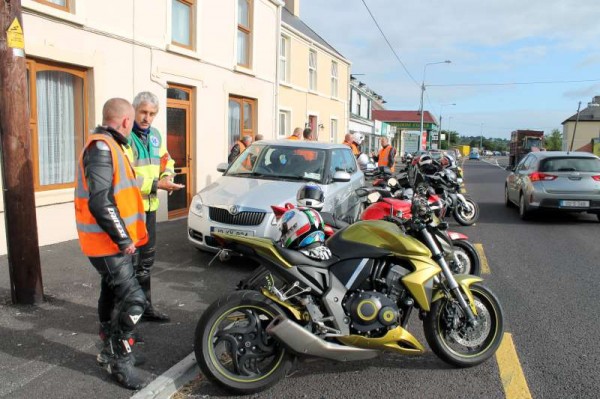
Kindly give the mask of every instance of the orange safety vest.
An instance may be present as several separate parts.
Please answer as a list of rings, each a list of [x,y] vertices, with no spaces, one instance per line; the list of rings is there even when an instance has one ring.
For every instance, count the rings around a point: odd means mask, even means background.
[[[115,140],[104,134],[91,134],[80,156],[76,179],[75,200],[74,199],[77,229],[79,237],[80,246],[84,254],[89,257],[98,257],[115,255],[121,253],[117,244],[113,242],[108,233],[104,231],[90,212],[88,203],[90,194],[83,163],[83,157],[85,150],[95,141],[104,141],[109,147],[111,152],[113,168],[113,193],[119,215],[125,224],[125,228],[130,238],[137,247],[145,244],[148,240],[148,235],[145,224],[145,214],[140,191],[137,184],[134,171],[128,159],[121,148]]]
[[[300,139],[296,136],[292,135],[286,138],[289,140],[298,140]]]
[[[380,167],[384,167],[386,166],[390,168],[391,172],[394,172],[395,168],[395,164],[393,160],[392,161],[392,165],[388,165],[389,161],[389,157],[392,147],[391,145],[387,145],[384,149],[383,147],[379,152],[378,159],[378,166]]]

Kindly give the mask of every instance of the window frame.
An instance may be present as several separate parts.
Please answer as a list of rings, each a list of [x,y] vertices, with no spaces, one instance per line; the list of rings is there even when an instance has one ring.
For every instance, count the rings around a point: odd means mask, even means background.
[[[52,2],[48,0],[33,0],[36,2],[56,9],[70,13],[72,13],[71,6],[71,0],[65,0],[65,6],[62,6],[58,4]]]
[[[333,143],[335,142],[335,138],[337,137],[338,123],[338,119],[336,118],[331,118],[330,121],[330,142]],[[335,130],[334,128],[335,125]]]
[[[171,5],[171,22],[170,20],[171,28],[171,44],[180,47],[191,50],[194,50],[195,46],[195,34],[196,29],[195,22],[195,4],[196,0],[172,0]],[[189,6],[190,11],[189,18],[189,29],[188,36],[190,44],[188,45],[174,40],[173,35],[173,7],[176,2],[184,4]]]
[[[250,98],[235,95],[231,94],[233,95],[229,95],[228,102],[232,101],[237,102],[240,106],[240,124],[239,128],[240,134],[240,139],[246,135],[252,136],[253,141],[257,131],[257,114],[258,100]],[[245,114],[245,105],[250,105],[251,109],[251,120],[252,124],[251,128],[247,129],[244,128]],[[235,142],[233,141],[229,143],[230,129],[228,125],[227,137],[228,135],[228,150]],[[229,118],[229,106],[228,108],[228,120]]]
[[[239,2],[242,1],[247,3],[248,13],[248,22],[249,26],[241,25],[239,19],[236,17],[237,28],[236,33],[236,43],[237,47],[236,56],[236,64],[239,66],[250,69],[252,64],[253,35],[253,0],[238,0],[238,8],[239,6]],[[246,34],[248,38],[247,49],[247,58],[246,63],[240,63],[240,60],[238,59],[239,49],[240,44],[237,34],[240,31]]]
[[[281,117],[284,116],[284,132],[278,131],[278,139],[279,138],[285,138],[289,134],[291,125],[291,111],[289,110],[283,109],[279,109],[278,128],[278,130],[281,128]]]
[[[308,64],[308,68],[309,78],[308,87],[309,91],[317,91],[317,80],[318,76],[317,74],[318,62],[317,51],[312,49],[309,50]],[[314,66],[311,65],[311,56],[314,55]]]
[[[42,185],[40,183],[39,146],[37,112],[37,97],[36,76],[38,72],[53,71],[68,73],[82,79],[82,97],[80,105],[74,102],[77,110],[78,105],[82,108],[74,113],[77,116],[81,116],[83,120],[75,124],[83,126],[81,133],[76,130],[75,147],[75,166],[77,169],[78,158],[88,137],[90,128],[89,123],[88,106],[89,102],[88,87],[88,71],[84,68],[48,61],[27,58],[26,62],[27,76],[29,77],[28,100],[30,118],[29,123],[31,142],[31,157],[33,165],[33,174],[34,192],[48,191],[75,187],[76,183],[75,178],[69,183]]]
[[[339,65],[336,61],[332,61],[331,64],[331,97],[334,98],[338,98],[339,90]]]
[[[280,50],[279,58],[280,72],[280,77],[279,81],[283,83],[289,83],[289,64],[290,40],[289,36],[281,35]],[[282,56],[282,51],[284,53]]]

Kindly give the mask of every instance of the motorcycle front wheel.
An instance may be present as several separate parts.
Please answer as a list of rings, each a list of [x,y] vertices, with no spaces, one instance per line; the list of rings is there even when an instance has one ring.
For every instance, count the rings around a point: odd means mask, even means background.
[[[453,216],[458,223],[464,226],[469,226],[474,224],[478,220],[479,214],[479,207],[477,203],[470,198],[465,198],[466,204],[457,203],[455,208],[453,212]]]
[[[456,301],[445,298],[437,301],[432,304],[431,310],[424,319],[424,330],[426,339],[433,352],[445,362],[457,367],[470,367],[482,363],[494,354],[498,348],[503,337],[503,312],[499,302],[493,293],[487,288],[480,284],[473,284],[470,288],[473,295],[475,307],[477,311],[476,319],[478,323],[474,326],[470,326],[461,307]]]
[[[481,271],[480,258],[478,253],[474,246],[469,241],[463,240],[453,240],[452,242],[455,254],[459,260],[458,266],[454,261],[451,268],[454,274],[469,274],[479,276],[481,275]]]
[[[267,325],[277,316],[286,314],[276,304],[256,291],[236,291],[221,298],[211,305],[203,314],[197,325],[195,333],[195,353],[197,362],[201,370],[209,379],[236,394],[252,394],[266,389],[283,379],[291,367],[293,357],[280,343],[265,332]]]

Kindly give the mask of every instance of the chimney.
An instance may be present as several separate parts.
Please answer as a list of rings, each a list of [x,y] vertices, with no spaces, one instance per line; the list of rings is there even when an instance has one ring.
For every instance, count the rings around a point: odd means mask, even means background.
[[[299,7],[300,9],[300,0],[285,0],[285,8],[291,13],[295,16],[298,17],[300,16]]]

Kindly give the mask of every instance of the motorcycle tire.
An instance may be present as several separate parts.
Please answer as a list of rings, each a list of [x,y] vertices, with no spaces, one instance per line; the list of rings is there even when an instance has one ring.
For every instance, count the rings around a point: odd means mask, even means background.
[[[285,316],[284,312],[272,301],[255,291],[235,291],[217,300],[204,312],[197,325],[195,332],[194,350],[197,363],[204,375],[214,382],[231,392],[245,395],[263,391],[284,378],[292,366],[293,356],[283,345],[266,333],[265,328],[277,316]]]
[[[474,246],[469,241],[463,240],[453,240],[452,242],[455,251],[459,251],[459,257],[465,257],[469,264],[460,270],[452,270],[454,274],[469,274],[479,276],[481,275],[481,264],[479,254]]]
[[[457,204],[453,212],[453,215],[455,219],[460,225],[467,226],[473,225],[478,219],[479,215],[479,207],[477,203],[470,198],[466,197],[465,199],[469,204],[472,209],[471,211],[465,209],[459,204]]]
[[[462,368],[475,366],[490,358],[497,350],[502,340],[504,331],[503,318],[503,312],[500,304],[495,295],[486,287],[478,283],[470,286],[477,312],[476,319],[479,323],[474,327],[469,327],[462,310],[456,301],[443,298],[433,303],[430,311],[423,321],[425,337],[429,345],[435,354],[448,364]]]

